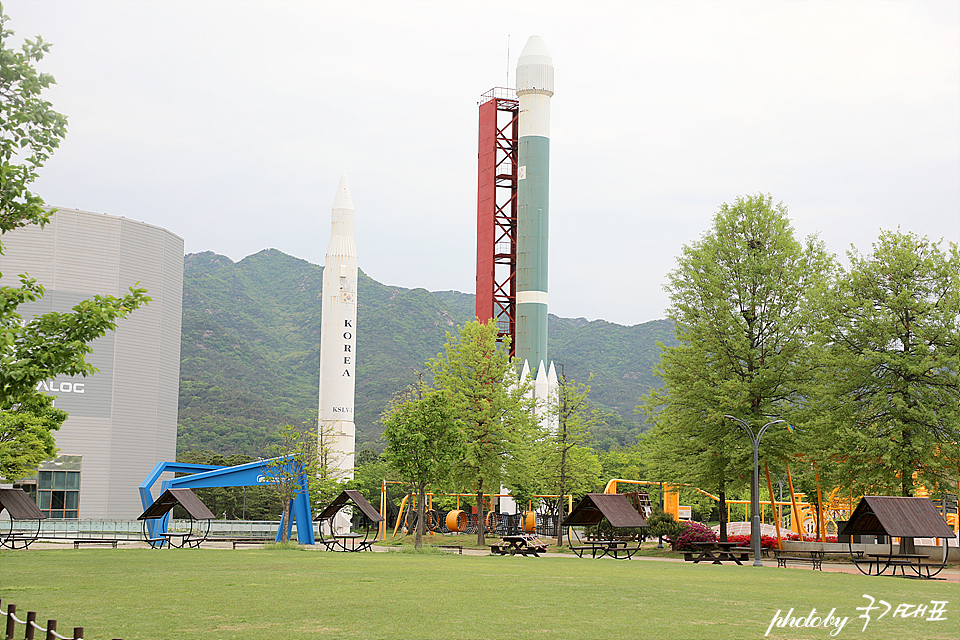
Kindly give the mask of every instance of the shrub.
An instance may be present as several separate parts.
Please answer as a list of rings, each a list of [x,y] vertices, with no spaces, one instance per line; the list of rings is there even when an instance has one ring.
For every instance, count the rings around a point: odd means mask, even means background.
[[[653,538],[661,536],[668,537],[678,536],[685,528],[685,524],[674,520],[672,516],[659,509],[655,509],[647,519],[648,528],[645,535]]]
[[[697,522],[686,522],[683,529],[678,535],[668,537],[674,551],[689,551],[698,550],[691,544],[698,542],[716,542],[717,538],[712,529],[701,523]]]

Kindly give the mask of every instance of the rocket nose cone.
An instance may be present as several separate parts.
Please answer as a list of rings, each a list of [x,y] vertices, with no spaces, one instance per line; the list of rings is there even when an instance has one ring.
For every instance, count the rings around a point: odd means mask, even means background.
[[[517,67],[532,64],[540,64],[552,67],[553,65],[552,59],[542,37],[538,36],[530,36],[518,59]]]
[[[332,209],[348,209],[352,210],[354,209],[346,175],[342,175],[338,186],[337,191]]]

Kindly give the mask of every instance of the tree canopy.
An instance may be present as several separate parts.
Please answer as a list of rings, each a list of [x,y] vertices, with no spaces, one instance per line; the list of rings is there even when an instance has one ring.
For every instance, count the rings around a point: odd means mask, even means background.
[[[42,394],[35,394],[28,397],[22,402],[8,409],[0,409],[0,478],[15,481],[32,474],[36,471],[41,462],[55,457],[58,451],[52,432],[58,430],[67,417],[67,412],[53,407],[53,398]]]
[[[672,301],[666,315],[675,322],[679,345],[664,349],[658,371],[665,386],[648,394],[642,407],[655,425],[648,439],[648,465],[662,479],[719,492],[722,523],[727,513],[723,503],[727,490],[749,484],[753,450],[746,436],[723,415],[731,414],[758,428],[765,422],[782,417],[799,399],[800,384],[810,379],[815,364],[808,357],[811,316],[810,291],[829,277],[835,262],[814,236],[802,243],[795,239],[784,204],[775,204],[769,195],[738,197],[732,204],[723,204],[715,216],[712,229],[697,242],[684,247],[666,288]],[[774,443],[777,438],[772,431],[764,442]]]
[[[415,548],[421,548],[425,525],[426,486],[430,484],[435,486],[449,482],[456,464],[461,458],[465,444],[461,424],[456,418],[448,396],[441,390],[428,388],[420,381],[399,395],[384,414],[384,438],[388,441],[383,455],[395,470],[417,488],[417,523],[415,537]]]
[[[896,493],[909,497],[920,485],[932,490],[955,489],[958,464],[957,444],[960,440],[960,253],[956,244],[937,243],[911,233],[882,231],[869,256],[852,249],[848,254],[849,264],[823,291],[818,304],[823,313],[818,327],[823,366],[810,395],[804,439],[831,483],[865,492]]]
[[[497,324],[492,320],[485,324],[474,321],[461,326],[457,336],[449,335],[444,350],[428,363],[434,378],[435,386],[447,394],[454,414],[460,423],[464,436],[463,456],[457,474],[463,483],[478,497],[478,545],[484,545],[484,493],[498,493],[503,482],[509,459],[525,446],[536,440],[536,423],[532,417],[532,404],[527,398],[528,381],[516,382],[516,363],[510,357],[505,345],[497,344]]]

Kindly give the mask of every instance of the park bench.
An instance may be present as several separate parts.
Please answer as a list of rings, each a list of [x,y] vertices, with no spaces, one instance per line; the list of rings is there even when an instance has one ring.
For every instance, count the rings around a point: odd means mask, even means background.
[[[79,549],[81,544],[93,544],[104,545],[108,544],[117,549],[119,540],[117,539],[93,538],[80,538],[78,539],[73,539],[73,544],[75,549]]]
[[[263,545],[274,541],[270,538],[261,536],[221,536],[211,537],[207,536],[202,542],[214,542],[231,543],[233,549],[236,549],[237,545],[244,545],[248,544],[252,545],[256,544]]]
[[[789,553],[796,555],[784,555],[782,551],[776,550],[775,553],[778,568],[787,568],[788,562],[810,563],[813,570],[822,570],[822,551],[797,551],[791,550]]]
[[[538,558],[540,553],[546,553],[548,545],[539,540],[537,537],[529,534],[522,534],[511,536],[504,536],[499,544],[489,546],[492,553],[502,555],[532,555]]]
[[[463,545],[443,544],[438,545],[431,545],[443,551],[455,552],[462,556],[463,550]]]
[[[578,557],[582,558],[588,551],[593,559],[600,558],[606,555],[616,559],[629,559],[641,550],[640,546],[628,546],[628,541],[620,539],[608,540],[603,540],[595,539],[583,545],[569,547]]]

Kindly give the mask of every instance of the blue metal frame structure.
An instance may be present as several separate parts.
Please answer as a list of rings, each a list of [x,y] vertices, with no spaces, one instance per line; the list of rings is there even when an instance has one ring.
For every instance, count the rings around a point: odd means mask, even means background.
[[[159,462],[139,487],[142,505],[145,511],[154,501],[151,491],[152,487],[163,473],[168,472],[192,474],[176,478],[164,480],[161,485],[161,494],[169,488],[192,488],[257,486],[269,484],[264,466],[268,461],[259,461],[231,467],[167,462]],[[294,521],[297,525],[297,534],[299,543],[313,545],[315,541],[306,477],[302,474],[298,480],[302,490],[290,503],[290,522],[284,523],[282,519],[275,539],[280,542],[285,525],[289,537]],[[149,538],[159,538],[159,533],[166,531],[170,515],[168,512],[162,519],[147,521]]]

